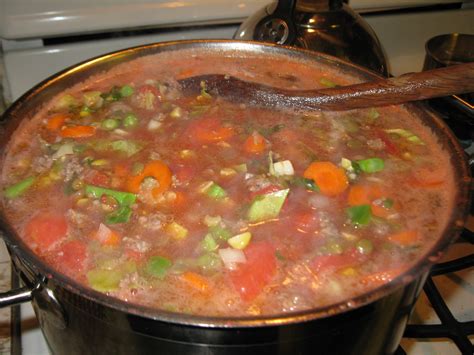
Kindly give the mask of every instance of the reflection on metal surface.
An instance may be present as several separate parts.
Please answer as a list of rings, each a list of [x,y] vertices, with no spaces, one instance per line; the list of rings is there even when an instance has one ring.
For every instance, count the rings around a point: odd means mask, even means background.
[[[281,0],[276,4],[269,5],[250,17],[241,25],[233,38],[248,40],[256,40],[305,48],[326,53],[363,66],[386,76],[388,72],[386,59],[380,43],[371,27],[356,13],[348,6],[338,1],[319,0],[315,1],[296,1],[294,7],[289,9],[290,4]]]

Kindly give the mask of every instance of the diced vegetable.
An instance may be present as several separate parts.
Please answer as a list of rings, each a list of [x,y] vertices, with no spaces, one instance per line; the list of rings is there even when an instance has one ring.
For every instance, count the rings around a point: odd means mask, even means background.
[[[227,140],[232,137],[235,133],[233,127],[229,126],[223,126],[220,120],[216,118],[205,118],[193,122],[190,126],[188,130],[190,138],[202,144],[210,143],[214,143]]]
[[[282,161],[273,163],[273,167],[274,175],[277,176],[290,176],[294,175],[294,169],[292,163],[288,160],[284,160],[286,161]]]
[[[221,216],[213,216],[207,215],[204,217],[204,221],[203,221],[206,226],[211,227],[218,226],[222,220]]]
[[[69,94],[66,94],[59,98],[59,99],[54,106],[56,110],[60,110],[69,109],[79,106],[79,102],[76,98]]]
[[[230,248],[227,248],[223,249],[219,249],[218,252],[226,268],[231,269],[231,270],[236,268],[237,264],[244,263],[247,261],[247,260],[243,251],[238,249]]]
[[[36,177],[32,176],[30,176],[17,183],[12,185],[8,187],[4,190],[4,196],[9,199],[15,198],[20,196],[24,193],[35,183],[36,179]]]
[[[116,232],[112,230],[103,224],[101,222],[95,235],[95,239],[97,239],[101,244],[111,246],[116,246],[120,243],[121,239],[117,232]]]
[[[267,144],[265,138],[260,134],[256,131],[255,131],[245,140],[243,148],[245,152],[249,153],[258,154],[263,152],[266,148]]]
[[[187,271],[181,275],[181,278],[190,286],[196,290],[204,294],[205,294],[209,293],[210,285],[208,280],[203,276],[197,273],[189,271]]]
[[[132,113],[130,113],[126,115],[123,120],[123,127],[128,128],[133,128],[137,126],[139,121],[138,120],[137,116]]]
[[[257,243],[253,243],[246,248],[244,253],[245,253],[246,262],[238,264],[236,270],[230,272],[230,277],[235,289],[240,295],[243,300],[247,302],[252,300],[260,294],[266,285],[270,283],[277,271],[277,266],[275,252],[275,248],[270,242],[259,242]],[[234,249],[230,250],[242,252],[240,250]]]
[[[168,270],[172,265],[172,264],[171,260],[161,256],[152,256],[148,261],[145,268],[147,272],[151,275],[160,279],[163,279],[166,275]]]
[[[90,185],[85,185],[85,193],[88,195],[98,199],[102,197],[103,195],[107,195],[112,197],[117,200],[120,205],[124,205],[128,206],[136,202],[136,195],[132,193],[114,190],[96,186]]]
[[[156,197],[165,191],[170,187],[172,175],[170,170],[168,166],[162,162],[155,160],[157,161],[152,161],[146,164],[142,172],[129,178],[127,182],[127,187],[130,192],[137,193],[140,191],[140,186],[144,179],[148,177],[152,177],[158,182],[158,186],[153,189],[152,192],[153,196]]]
[[[415,230],[408,230],[393,234],[387,237],[392,242],[401,246],[409,246],[416,245],[418,242],[418,232]]]
[[[64,124],[66,120],[70,118],[70,115],[65,113],[59,113],[50,117],[47,122],[46,126],[48,130],[53,131],[58,131]]]
[[[353,164],[356,171],[360,170],[366,173],[373,173],[382,171],[385,167],[384,160],[383,160],[379,158],[368,158],[370,159],[359,160],[355,162],[351,163]]]
[[[183,226],[175,221],[173,221],[166,226],[166,232],[174,238],[174,239],[179,240],[185,239],[188,235],[189,232],[188,229]]]
[[[120,206],[117,210],[107,215],[105,220],[107,224],[110,224],[125,223],[129,221],[132,214],[132,210],[129,206],[123,205],[125,206]]]
[[[217,269],[222,267],[222,261],[219,255],[213,252],[212,252],[201,255],[198,259],[197,262],[197,266],[201,267],[204,270],[208,270]]]
[[[136,271],[136,265],[134,261],[128,261],[124,263],[111,269],[106,267],[100,267],[90,270],[87,274],[87,279],[91,287],[96,290],[102,292],[107,292],[116,290],[119,286],[121,280],[128,274],[132,273]]]
[[[406,139],[411,142],[414,143],[418,144],[423,145],[424,143],[421,139],[410,131],[409,130],[401,129],[387,129],[384,131],[390,134],[395,134]]]
[[[110,149],[123,153],[128,157],[130,157],[139,152],[143,147],[143,145],[135,141],[131,140],[116,140],[111,142],[110,143]]]
[[[209,251],[209,252],[217,250],[219,246],[218,245],[211,234],[206,234],[202,242],[202,246],[204,250]]]
[[[367,225],[370,221],[372,216],[371,211],[371,206],[369,205],[356,205],[358,206],[354,206],[347,209],[347,213],[353,224],[360,225]]]
[[[120,88],[120,95],[125,98],[130,96],[133,95],[134,91],[134,89],[132,86],[128,85],[125,85]]]
[[[288,194],[290,189],[285,189],[265,194],[256,196],[252,202],[249,209],[247,213],[247,217],[250,222],[259,222],[271,219],[277,218]]]
[[[211,181],[201,185],[200,190],[203,193],[214,199],[219,200],[225,198],[227,195],[226,191],[219,185],[214,182]]]
[[[93,136],[96,132],[96,128],[92,126],[76,125],[78,126],[63,126],[60,131],[60,135],[65,138],[85,138]]]
[[[97,109],[101,107],[103,103],[102,93],[99,91],[88,91],[83,94],[83,101],[85,106],[89,108],[92,108]]]
[[[68,226],[66,218],[62,215],[45,212],[41,212],[28,221],[25,227],[24,232],[26,239],[30,241],[32,247],[41,251],[49,250],[66,237],[68,230]]]
[[[345,191],[348,186],[348,180],[344,170],[338,167],[331,162],[320,161],[311,163],[309,167],[305,171],[303,175],[306,178],[314,180],[320,190],[322,194],[329,196],[335,196],[340,194]]]
[[[218,224],[219,225],[211,226],[209,228],[209,232],[215,240],[219,240],[226,241],[231,237],[232,237],[232,233],[226,228],[223,227]]]
[[[72,143],[66,143],[62,145],[61,145],[58,150],[54,153],[52,157],[53,159],[57,159],[62,157],[66,155],[72,155],[75,153],[74,150],[74,144]]]
[[[119,127],[120,123],[121,122],[117,119],[113,118],[108,118],[101,122],[101,128],[105,130],[113,130]]]
[[[240,249],[241,250],[246,248],[250,242],[252,235],[250,232],[243,232],[245,233],[238,234],[232,237],[227,241],[229,245],[236,249]]]

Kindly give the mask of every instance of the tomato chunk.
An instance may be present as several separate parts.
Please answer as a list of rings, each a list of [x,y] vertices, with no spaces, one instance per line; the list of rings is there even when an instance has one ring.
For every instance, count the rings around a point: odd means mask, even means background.
[[[43,252],[53,248],[54,246],[66,236],[68,229],[67,221],[64,216],[48,212],[42,212],[33,217],[27,224],[24,231],[25,237],[38,251]]]
[[[82,272],[85,270],[87,253],[86,252],[86,247],[84,243],[78,240],[73,240],[62,244],[59,248],[59,255],[56,259],[56,263],[59,269],[65,273],[72,276],[78,272]]]
[[[247,261],[245,264],[240,265],[238,269],[230,273],[230,277],[234,287],[244,301],[251,301],[260,294],[265,286],[271,281],[275,274],[277,265],[276,266],[275,248],[270,242],[255,242],[248,246],[244,251]]]

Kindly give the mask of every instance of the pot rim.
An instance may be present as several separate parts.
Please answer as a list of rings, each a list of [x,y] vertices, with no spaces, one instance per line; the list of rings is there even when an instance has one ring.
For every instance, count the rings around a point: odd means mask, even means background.
[[[59,273],[34,254],[26,245],[9,224],[2,207],[0,211],[0,230],[4,232],[4,239],[11,253],[23,260],[42,276],[48,279],[56,279],[59,284],[70,291],[102,305],[141,317],[182,325],[216,328],[236,328],[277,326],[302,322],[333,316],[364,306],[375,301],[422,276],[443,254],[448,245],[452,243],[461,230],[467,215],[470,192],[470,178],[464,153],[454,135],[443,121],[432,111],[417,102],[403,105],[421,119],[420,115],[428,119],[430,126],[439,137],[451,156],[458,186],[454,207],[446,227],[437,242],[414,264],[403,274],[375,289],[348,300],[331,305],[297,312],[264,316],[224,317],[189,315],[171,312],[128,303],[81,285],[68,277]],[[379,75],[367,69],[325,54],[303,49],[251,41],[229,40],[180,40],[142,45],[113,52],[84,61],[53,75],[37,85],[19,98],[7,109],[2,117],[7,127],[0,135],[1,140],[0,149],[3,150],[8,145],[9,137],[21,120],[21,109],[44,91],[70,77],[83,73],[87,74],[96,66],[110,63],[114,65],[148,55],[158,54],[163,51],[177,50],[203,47],[216,50],[270,53],[275,53],[286,56],[317,61],[336,66],[348,74],[363,79],[376,79]]]

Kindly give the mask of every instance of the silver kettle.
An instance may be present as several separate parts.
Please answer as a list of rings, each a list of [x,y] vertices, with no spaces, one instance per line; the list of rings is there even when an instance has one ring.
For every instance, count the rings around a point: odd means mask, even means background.
[[[368,68],[385,76],[388,75],[387,61],[380,43],[375,33],[365,20],[341,0],[280,0],[275,3],[269,4],[245,20],[234,35],[234,39],[254,40],[299,47],[313,50],[329,54]]]

